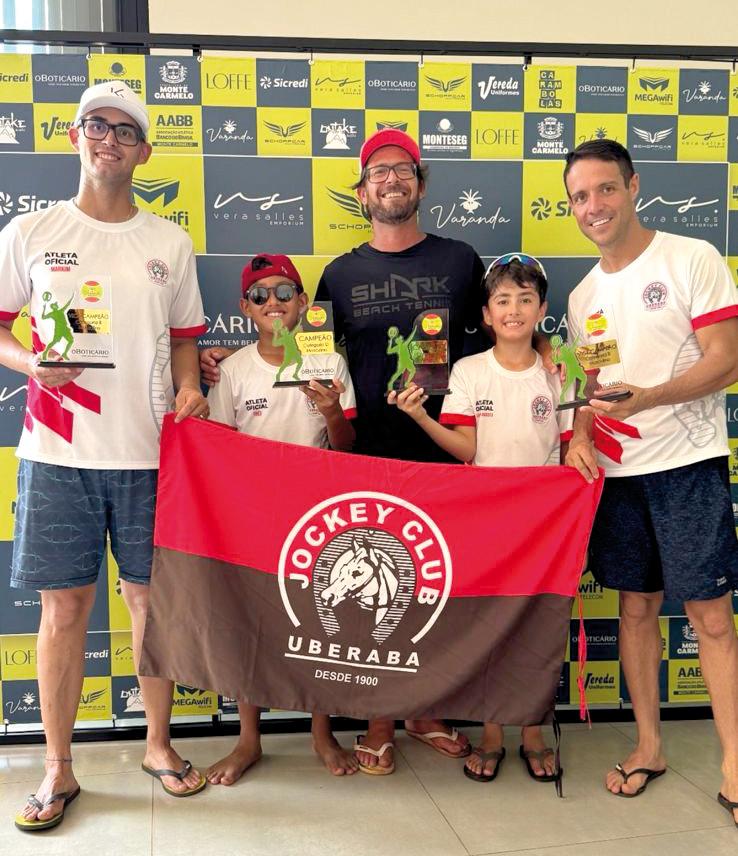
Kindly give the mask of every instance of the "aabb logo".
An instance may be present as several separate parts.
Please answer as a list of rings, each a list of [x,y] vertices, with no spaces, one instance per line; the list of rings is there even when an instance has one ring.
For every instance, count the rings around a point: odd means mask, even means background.
[[[566,199],[559,200],[553,203],[545,197],[538,197],[531,202],[530,212],[532,217],[539,221],[548,219],[551,217],[558,218],[572,216],[572,211],[570,205]]]
[[[431,631],[446,604],[453,580],[449,549],[439,527],[423,510],[398,497],[378,492],[362,491],[333,496],[309,510],[296,522],[282,546],[277,574],[282,602],[294,630],[285,640],[284,657],[305,660],[415,673],[422,667],[416,644]]]
[[[192,115],[182,114],[162,115],[157,116],[156,125],[158,128],[169,127],[193,127],[194,123],[194,118]]]

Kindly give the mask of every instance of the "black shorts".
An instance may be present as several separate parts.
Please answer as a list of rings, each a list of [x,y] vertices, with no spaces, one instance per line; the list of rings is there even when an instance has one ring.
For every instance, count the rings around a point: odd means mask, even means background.
[[[649,474],[606,479],[590,541],[590,569],[600,585],[617,590],[650,593],[664,591],[667,599],[680,601],[707,600],[720,597],[733,589],[738,582],[738,547],[730,491],[727,458],[719,457],[677,468]]]

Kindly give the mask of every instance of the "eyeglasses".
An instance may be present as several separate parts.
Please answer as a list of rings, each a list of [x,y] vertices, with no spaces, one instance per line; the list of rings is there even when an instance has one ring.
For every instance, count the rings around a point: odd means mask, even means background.
[[[502,255],[495,259],[489,266],[485,272],[485,278],[494,267],[507,265],[514,261],[516,261],[523,265],[531,266],[542,274],[544,278],[547,278],[545,270],[541,262],[533,256],[520,252],[515,252]]]
[[[256,305],[260,306],[267,303],[272,292],[277,300],[284,303],[289,302],[298,292],[297,286],[291,283],[280,283],[279,285],[270,287],[262,286],[254,286],[249,289],[245,296],[249,300]]]
[[[144,137],[140,130],[132,125],[125,123],[113,124],[100,119],[92,118],[80,120],[80,125],[86,138],[98,141],[104,140],[111,129],[114,133],[115,139],[120,144],[126,146],[136,146]]]
[[[403,161],[393,164],[382,164],[366,168],[365,173],[367,180],[372,183],[382,183],[388,179],[390,172],[394,172],[397,178],[403,180],[408,180],[414,178],[417,174],[418,169],[415,163]]]

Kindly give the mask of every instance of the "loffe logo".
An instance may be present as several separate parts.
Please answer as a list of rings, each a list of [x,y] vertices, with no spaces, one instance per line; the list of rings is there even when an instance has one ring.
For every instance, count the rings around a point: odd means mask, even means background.
[[[320,125],[320,133],[325,135],[326,140],[323,149],[330,150],[350,150],[348,140],[357,136],[357,126],[348,124],[345,118],[341,121],[336,121]]]
[[[159,71],[161,79],[166,83],[171,84],[179,84],[184,82],[187,76],[188,70],[183,64],[175,60],[171,60],[160,67]]]
[[[82,693],[80,699],[80,703],[84,705],[90,705],[97,701],[105,695],[106,691],[104,688],[99,690],[92,691],[88,694]]]
[[[641,77],[639,80],[640,87],[645,91],[662,91],[666,90],[669,84],[669,79],[664,77]]]
[[[362,225],[351,226],[354,228],[365,228],[366,224],[371,223],[371,218],[367,210],[358,199],[354,196],[337,191],[330,188],[326,188],[328,194],[331,200],[353,217],[365,221]]]
[[[477,85],[479,89],[479,93],[482,100],[486,100],[491,94],[502,96],[513,96],[519,94],[520,85],[518,80],[515,80],[512,76],[505,80],[500,80],[494,75],[490,75],[486,81],[478,81]]]
[[[132,183],[132,189],[133,195],[138,197],[145,202],[152,203],[161,197],[164,206],[168,205],[178,197],[180,186],[180,180],[171,178],[159,179],[145,179],[135,178]]]
[[[263,125],[279,138],[286,139],[294,136],[306,126],[307,122],[305,121],[284,126],[279,124],[265,121]]]
[[[282,604],[295,631],[289,635],[284,657],[346,665],[361,664],[381,670],[417,673],[421,663],[414,646],[432,629],[448,600],[452,579],[451,557],[445,539],[435,522],[422,510],[398,496],[364,490],[332,497],[313,507],[296,522],[282,546],[277,572]],[[371,621],[360,620],[361,612],[370,612]],[[382,646],[393,635],[393,650]]]
[[[723,94],[722,90],[712,93],[712,84],[708,81],[701,81],[698,86],[692,89],[686,89],[682,90],[686,104],[693,101],[702,102],[706,101],[718,103],[727,100],[726,96]]]
[[[404,121],[376,121],[376,130],[378,131],[386,129],[394,129],[406,132],[408,127],[408,122]]]
[[[463,85],[468,78],[465,76],[451,79],[447,81],[426,75],[423,76],[431,87],[445,94],[454,91]]]
[[[640,139],[652,145],[654,145],[662,142],[672,134],[674,130],[673,128],[667,128],[653,132],[635,127],[633,127],[634,134]]]

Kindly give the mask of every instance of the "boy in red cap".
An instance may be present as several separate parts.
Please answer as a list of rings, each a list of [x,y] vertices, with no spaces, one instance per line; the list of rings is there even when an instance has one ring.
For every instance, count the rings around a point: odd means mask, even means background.
[[[355,435],[350,420],[356,416],[355,398],[351,379],[344,359],[338,353],[304,357],[300,376],[314,378],[303,386],[273,388],[284,354],[284,348],[276,342],[275,331],[293,329],[309,303],[298,272],[288,256],[259,254],[247,263],[242,272],[241,311],[257,328],[259,339],[221,362],[221,381],[209,392],[210,418],[234,427],[239,431],[273,440],[345,451],[351,451]],[[231,753],[210,767],[206,776],[212,784],[232,785],[261,755],[259,725],[260,711],[258,707],[239,701],[241,731],[238,743]],[[354,757],[343,749],[333,737],[328,715],[314,714],[312,728],[314,750],[333,775],[354,774],[358,766]],[[333,378],[331,387],[324,387],[316,378]]]

